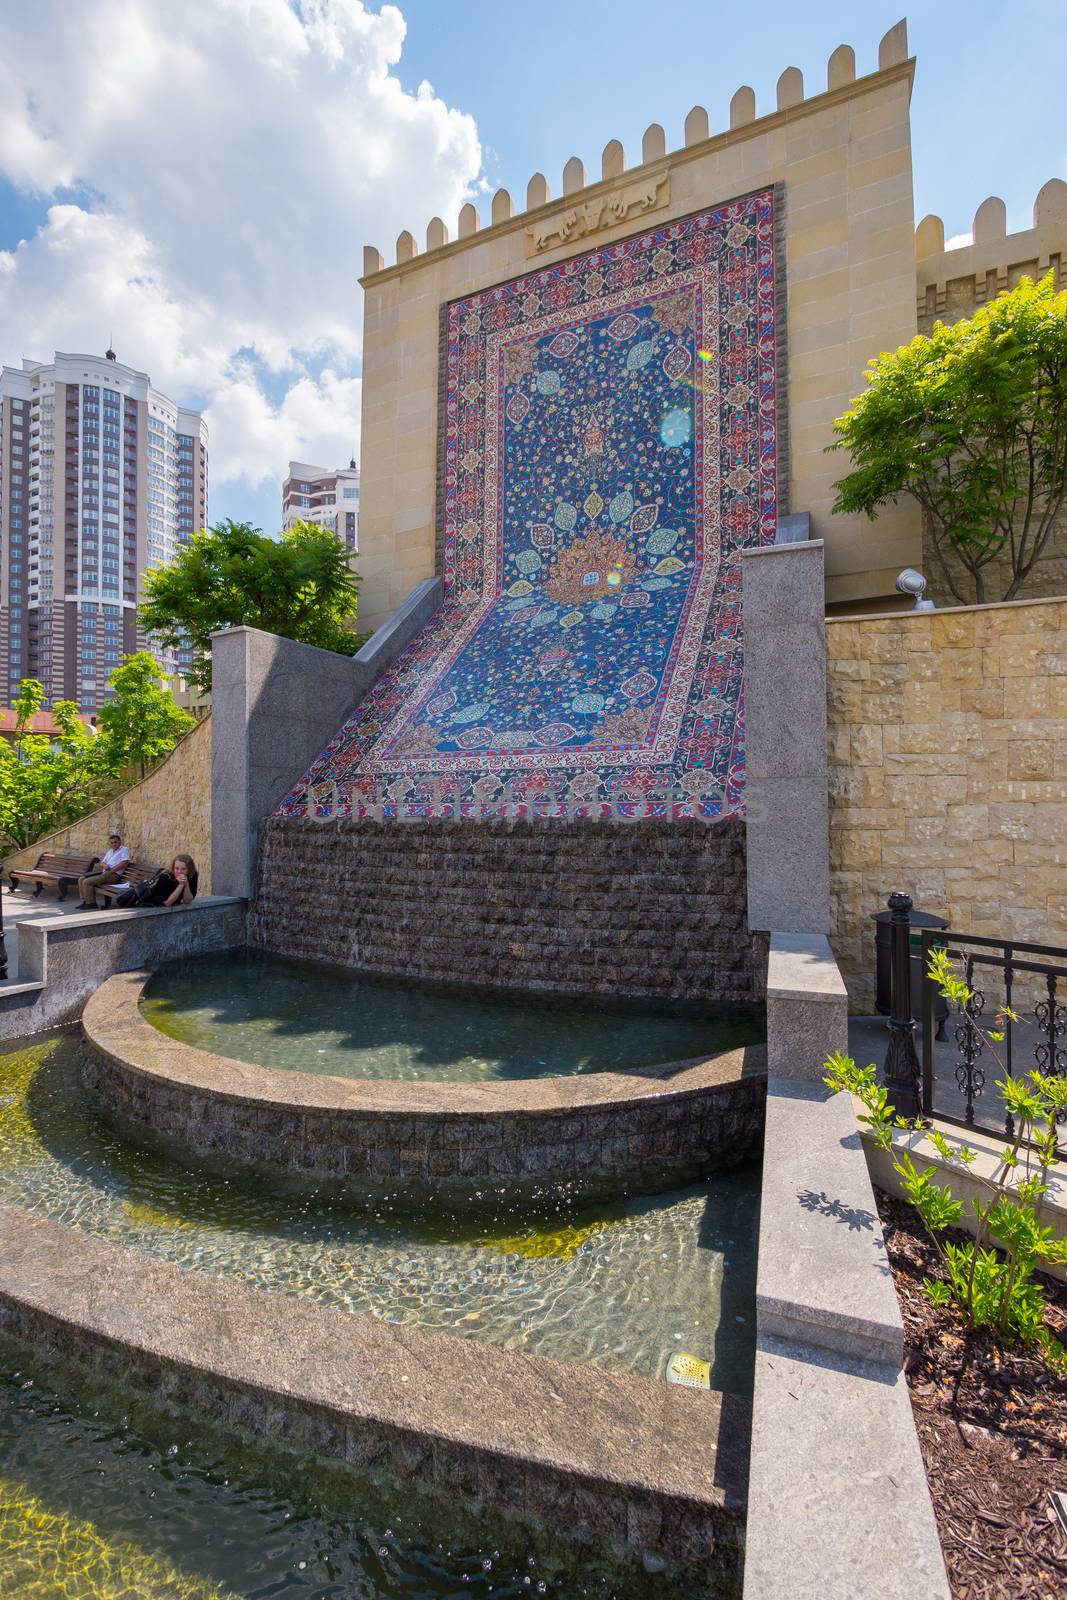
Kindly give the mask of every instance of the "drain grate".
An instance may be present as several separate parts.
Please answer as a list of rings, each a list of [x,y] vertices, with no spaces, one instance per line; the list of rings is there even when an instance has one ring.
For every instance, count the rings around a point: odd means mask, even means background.
[[[676,1352],[669,1360],[666,1372],[666,1379],[668,1383],[694,1388],[710,1389],[710,1363],[685,1352]]]

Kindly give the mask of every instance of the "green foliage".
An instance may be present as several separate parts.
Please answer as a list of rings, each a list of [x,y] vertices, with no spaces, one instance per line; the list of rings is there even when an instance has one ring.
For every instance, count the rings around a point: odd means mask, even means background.
[[[105,803],[132,776],[143,776],[148,766],[162,760],[195,722],[159,684],[159,669],[149,654],[142,652],[129,657],[110,675],[109,684],[116,692],[99,714],[99,730],[94,733],[79,720],[77,705],[71,701],[54,701],[50,712],[59,732],[39,735],[29,731],[31,717],[44,708],[45,690],[37,680],[23,678],[13,708],[17,717],[14,738],[0,740],[0,850],[5,853],[26,846]]]
[[[102,772],[117,777],[134,768],[142,779],[150,765],[158,763],[195,724],[195,718],[176,704],[170,692],[160,685],[160,669],[151,655],[143,651],[127,657],[111,675],[109,681],[116,694],[101,707],[98,719],[99,730],[95,753]]]
[[[1003,1151],[991,1179],[972,1174],[989,1194],[971,1201],[976,1220],[974,1239],[959,1244],[942,1236],[962,1223],[965,1205],[952,1196],[950,1184],[935,1181],[933,1168],[918,1169],[907,1150],[894,1163],[905,1196],[917,1210],[938,1251],[946,1277],[925,1280],[924,1291],[934,1307],[958,1306],[970,1328],[991,1327],[1003,1338],[1041,1344],[1051,1365],[1067,1374],[1067,1350],[1052,1337],[1045,1320],[1045,1299],[1033,1275],[1043,1265],[1067,1264],[1067,1240],[1058,1239],[1051,1227],[1041,1225],[1038,1208],[1047,1190],[1046,1173],[1057,1157],[1056,1116],[1067,1107],[1067,1077],[1031,1073],[1022,1079],[1005,1077],[997,1084],[1016,1128],[1013,1143]],[[858,1121],[869,1128],[876,1147],[889,1151],[893,1148],[893,1128],[900,1125],[872,1066],[861,1068],[849,1057],[837,1052],[826,1061],[824,1082],[835,1092],[848,1091],[859,1101]],[[945,998],[966,1012],[974,996],[942,948],[930,952],[928,972]],[[937,1130],[920,1120],[911,1125],[920,1142],[926,1139],[949,1166],[972,1167],[976,1153],[967,1145],[955,1147]],[[995,1033],[984,1035],[994,1056]]]
[[[101,772],[93,759],[94,736],[79,719],[77,705],[71,701],[56,701],[50,709],[59,734],[34,734],[29,731],[31,718],[44,708],[45,690],[37,680],[23,679],[12,707],[17,717],[13,739],[0,739],[0,848],[7,850],[23,846],[91,810],[102,797]]]
[[[1037,284],[1026,277],[1012,290],[950,327],[938,322],[931,333],[869,363],[866,389],[834,424],[838,439],[829,449],[848,449],[854,467],[837,484],[836,512],[875,514],[879,508],[908,494],[923,508],[943,580],[959,603],[986,600],[985,568],[1006,557],[1011,577],[993,599],[1013,599],[1046,546],[1056,517],[1067,499],[1067,293],[1056,293],[1052,271]],[[945,557],[950,550],[958,557],[972,588],[960,587]]]
[[[141,622],[165,648],[191,644],[197,661],[191,676],[202,689],[211,688],[211,632],[244,624],[348,656],[357,650],[361,641],[349,626],[357,612],[358,582],[345,547],[331,531],[313,522],[299,522],[276,540],[247,524],[227,520],[194,536],[172,564],[147,572]]]

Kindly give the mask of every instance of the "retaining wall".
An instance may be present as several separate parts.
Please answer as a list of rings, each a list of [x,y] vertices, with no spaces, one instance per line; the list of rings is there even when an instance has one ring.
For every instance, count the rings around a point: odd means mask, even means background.
[[[150,864],[166,864],[177,851],[189,852],[198,864],[200,894],[211,893],[211,715],[188,732],[166,759],[145,778],[86,816],[3,858],[5,868],[32,867],[43,850],[77,854],[103,854],[109,834],[117,831],[128,845],[135,860]]]
[[[404,977],[550,993],[675,998],[733,1006],[761,1002],[764,980],[761,950],[746,926],[745,824],[736,817],[709,825],[694,821],[599,822],[587,819],[442,820],[331,822],[272,817],[262,833],[258,894],[250,921],[250,941],[275,951]]]

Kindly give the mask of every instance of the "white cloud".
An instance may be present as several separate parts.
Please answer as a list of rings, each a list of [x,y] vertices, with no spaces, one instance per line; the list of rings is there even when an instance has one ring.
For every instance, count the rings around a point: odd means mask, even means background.
[[[945,250],[951,250],[970,246],[974,240],[971,231],[957,234],[946,239],[945,244]]]
[[[158,0],[39,0],[35,5],[0,9],[0,173],[28,192],[50,199],[58,188],[81,184],[93,200],[52,205],[39,232],[0,259],[0,326],[5,360],[63,349],[100,349],[112,335],[121,360],[145,369],[176,400],[209,406],[213,483],[281,476],[290,456],[333,464],[358,442],[361,261],[364,241],[387,246],[405,226],[418,234],[430,215],[453,217],[479,181],[482,159],[475,122],[444,104],[427,83],[408,94],[392,70],[400,59],[406,23],[394,5],[372,13],[357,0],[203,0],[189,10]]]

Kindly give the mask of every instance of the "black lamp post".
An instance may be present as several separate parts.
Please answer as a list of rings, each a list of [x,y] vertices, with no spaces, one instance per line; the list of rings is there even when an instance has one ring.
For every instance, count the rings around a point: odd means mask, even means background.
[[[889,1023],[889,1045],[884,1068],[885,1086],[898,1115],[911,1119],[920,1115],[920,1066],[915,1046],[915,1023],[912,1017],[910,955],[910,927],[909,914],[913,906],[911,896],[897,890],[889,896],[887,903],[891,913],[892,962],[892,1005]]]
[[[5,981],[8,976],[8,959],[6,949],[3,919],[3,895],[2,872],[0,872],[0,981]]]

